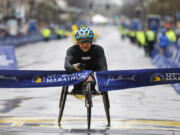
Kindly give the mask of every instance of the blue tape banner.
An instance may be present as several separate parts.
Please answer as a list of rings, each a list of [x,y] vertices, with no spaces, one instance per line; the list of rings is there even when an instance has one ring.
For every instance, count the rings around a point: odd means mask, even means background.
[[[174,84],[176,83],[180,84],[180,68],[163,68],[161,69],[152,69],[132,70],[128,70],[106,71],[101,71],[95,72],[95,74],[97,81],[98,90],[101,92],[131,88],[142,87],[154,85],[170,84]],[[0,70],[0,88],[29,88],[44,87],[48,87],[65,86],[74,85],[86,80],[92,71],[86,70],[84,70],[80,72],[68,73],[65,71],[46,71],[24,70]]]
[[[64,71],[41,71],[25,70],[27,71],[19,70],[0,70],[0,87],[3,88],[27,88],[44,87],[48,87],[63,86],[67,86],[77,84],[87,79],[87,78],[91,72],[91,71],[84,70],[84,71],[72,73],[71,74]]]
[[[98,90],[101,92],[109,91],[113,90],[117,90],[131,88],[142,87],[147,86],[158,85],[167,84],[180,83],[180,68],[162,68],[160,69],[152,69],[134,70],[126,70],[108,71],[104,71],[96,72],[96,77],[98,86]]]

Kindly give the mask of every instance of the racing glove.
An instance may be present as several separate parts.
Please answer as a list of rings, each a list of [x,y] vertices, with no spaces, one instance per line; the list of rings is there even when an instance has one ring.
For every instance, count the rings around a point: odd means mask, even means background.
[[[79,70],[84,70],[86,65],[81,63],[77,63],[77,68],[81,69]]]

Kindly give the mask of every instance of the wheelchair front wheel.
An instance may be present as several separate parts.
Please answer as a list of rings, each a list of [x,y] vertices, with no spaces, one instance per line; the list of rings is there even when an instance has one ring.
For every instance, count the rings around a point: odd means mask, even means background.
[[[87,122],[88,126],[87,124],[88,128],[89,130],[91,126],[91,115],[92,101],[91,91],[91,87],[90,83],[87,83],[85,89],[85,105],[87,109]]]
[[[90,129],[91,123],[91,105],[87,107],[87,115],[88,125],[88,129]]]

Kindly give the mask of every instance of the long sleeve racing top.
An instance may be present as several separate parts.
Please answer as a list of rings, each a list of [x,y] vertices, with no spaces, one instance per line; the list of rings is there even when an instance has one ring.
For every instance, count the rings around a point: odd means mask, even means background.
[[[100,71],[106,71],[107,69],[107,65],[106,58],[104,53],[104,49],[100,46],[98,45],[92,44],[91,48],[87,51],[89,52],[84,52],[80,49],[78,45],[74,45],[67,50],[65,61],[65,67],[66,71],[70,72],[74,72],[73,68],[72,70],[72,65],[78,63],[86,64],[85,65],[85,70]]]

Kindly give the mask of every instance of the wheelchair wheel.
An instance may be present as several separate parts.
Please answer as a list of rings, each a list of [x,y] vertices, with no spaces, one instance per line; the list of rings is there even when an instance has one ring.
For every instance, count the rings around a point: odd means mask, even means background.
[[[102,95],[104,105],[106,116],[108,123],[107,127],[110,127],[110,121],[111,123],[110,116],[110,112],[109,111],[110,107],[108,93],[107,92],[103,92]]]
[[[91,87],[90,83],[87,83],[86,88],[85,99],[86,97],[85,101],[85,105],[87,108],[87,119],[88,129],[90,129],[91,125],[91,114],[92,100],[91,91]]]
[[[58,123],[59,127],[60,125],[60,124],[62,117],[63,113],[66,100],[68,92],[68,87],[63,87],[62,89],[60,101],[59,106],[59,110]]]
[[[91,123],[91,106],[87,107],[87,115],[88,125],[88,129],[90,129]]]

